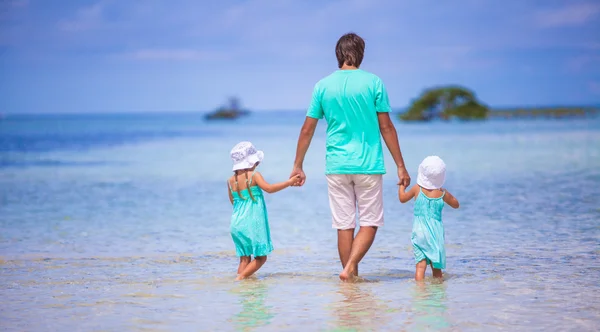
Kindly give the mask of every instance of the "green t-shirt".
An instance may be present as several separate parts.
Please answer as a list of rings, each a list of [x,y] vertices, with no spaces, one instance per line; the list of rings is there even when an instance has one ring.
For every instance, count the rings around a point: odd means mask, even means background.
[[[385,174],[385,168],[377,112],[390,112],[388,96],[383,83],[379,77],[363,70],[357,69],[355,70],[339,70],[322,79],[315,85],[311,104],[307,113],[308,117],[319,119],[325,118],[327,122],[326,161],[326,174]]]

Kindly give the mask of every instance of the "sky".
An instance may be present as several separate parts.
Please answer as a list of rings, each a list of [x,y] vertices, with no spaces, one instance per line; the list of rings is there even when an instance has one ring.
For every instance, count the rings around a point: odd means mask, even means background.
[[[313,0],[232,0],[210,1],[186,0],[0,0],[0,113],[78,113],[178,111],[209,111],[223,104],[230,95],[239,96],[244,107],[253,110],[303,110],[307,108],[314,85],[318,80],[336,70],[335,45],[341,35],[348,32],[359,33],[366,41],[365,57],[361,68],[376,74],[384,81],[393,107],[405,107],[426,88],[447,84],[460,84],[472,89],[481,101],[493,107],[600,104],[600,1],[596,0],[357,0],[335,1]]]

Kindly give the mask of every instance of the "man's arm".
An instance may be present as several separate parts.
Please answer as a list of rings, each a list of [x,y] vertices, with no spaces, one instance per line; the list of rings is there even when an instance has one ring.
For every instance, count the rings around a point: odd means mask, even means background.
[[[381,134],[389,150],[398,169],[399,183],[404,185],[405,187],[409,187],[411,179],[406,169],[397,136],[397,132],[393,123],[391,120],[388,112],[377,112],[378,118],[379,126]]]
[[[315,132],[318,123],[318,119],[310,117],[306,117],[305,121],[301,129],[297,145],[296,155],[293,168],[292,175],[300,174],[300,180],[298,184],[299,186],[303,185],[306,179],[303,169],[303,164],[306,153],[309,147]]]

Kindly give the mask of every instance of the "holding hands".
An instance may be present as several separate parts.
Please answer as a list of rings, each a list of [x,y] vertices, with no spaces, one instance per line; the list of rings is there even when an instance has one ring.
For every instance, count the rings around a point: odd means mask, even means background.
[[[303,186],[306,180],[306,176],[302,168],[296,166],[292,171],[290,175],[290,180],[297,179],[292,185],[298,187]],[[406,187],[410,186],[411,178],[408,172],[405,167],[398,167],[398,178],[399,180],[398,185],[402,185]]]
[[[300,186],[300,184],[301,178],[299,174],[293,174],[293,172],[290,176],[290,178],[286,181],[289,186]]]
[[[408,172],[404,166],[400,167],[398,167],[398,178],[399,180],[398,185],[404,186],[405,187],[409,187],[411,180],[410,176],[408,173]]]
[[[302,168],[298,167],[295,167],[292,171],[290,175],[290,179],[295,178],[299,179],[291,186],[296,186],[298,187],[303,186],[306,180],[306,176]]]

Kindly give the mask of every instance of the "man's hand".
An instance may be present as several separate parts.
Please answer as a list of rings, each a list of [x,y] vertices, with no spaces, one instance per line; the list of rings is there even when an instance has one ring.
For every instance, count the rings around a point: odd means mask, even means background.
[[[411,179],[409,174],[405,167],[399,167],[398,170],[398,176],[399,180],[398,185],[402,185],[406,187],[409,187],[410,185]]]
[[[295,167],[292,171],[290,175],[290,179],[292,177],[299,176],[299,179],[294,186],[301,186],[305,183],[306,177],[306,176],[302,168],[298,167]]]
[[[291,176],[300,175],[300,180],[296,186],[301,186],[305,184],[306,176],[302,168],[303,163],[305,156],[315,132],[318,123],[318,119],[307,116],[300,132],[298,140],[296,152],[296,156],[293,164],[293,168]]]
[[[383,138],[398,168],[398,173],[399,183],[397,184],[402,184],[407,187],[409,186],[411,180],[409,175],[404,165],[404,161],[401,152],[397,134],[395,127],[389,115],[389,113],[385,112],[377,113],[380,131]]]

